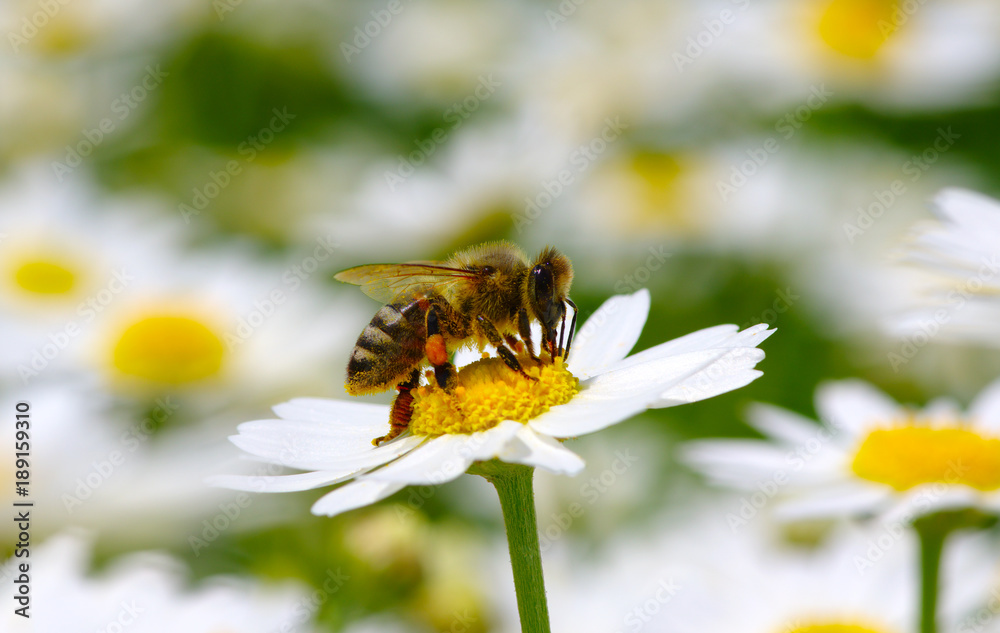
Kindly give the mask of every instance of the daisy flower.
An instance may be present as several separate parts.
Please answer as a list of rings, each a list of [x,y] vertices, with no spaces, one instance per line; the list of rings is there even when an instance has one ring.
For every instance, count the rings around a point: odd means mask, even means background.
[[[992,513],[1000,512],[1000,436],[1000,381],[986,388],[963,413],[955,402],[940,399],[921,409],[900,405],[868,383],[851,379],[821,386],[816,395],[816,405],[822,424],[777,407],[759,404],[750,409],[749,423],[768,439],[764,440],[705,440],[688,445],[684,457],[714,482],[783,497],[778,513],[787,518],[808,518],[875,515],[905,522],[940,511],[975,508]]]
[[[926,223],[918,228],[908,247],[908,259],[919,271],[918,289],[920,305],[891,323],[894,330],[905,335],[932,337],[939,333],[947,337],[1000,346],[1000,330],[997,326],[1000,304],[1000,201],[969,190],[951,188],[940,191],[933,204],[940,221]]]
[[[68,533],[52,538],[31,551],[32,593],[28,619],[14,613],[15,604],[0,613],[0,628],[10,632],[79,630],[145,633],[184,631],[199,633],[230,631],[269,633],[273,631],[305,632],[313,629],[310,623],[313,605],[306,587],[293,583],[270,586],[235,577],[214,577],[201,582],[194,588],[186,588],[186,574],[179,561],[155,552],[136,553],[117,561],[98,576],[89,575],[91,545],[88,538],[76,533]],[[16,570],[3,579],[3,589],[9,595],[17,595]]]
[[[529,18],[522,3],[487,2],[468,5],[436,0],[410,7],[389,18],[391,22],[382,26],[377,35],[369,38],[361,31],[373,29],[370,10],[359,7],[353,15],[345,16],[341,37],[336,42],[335,60],[341,72],[353,77],[362,90],[391,103],[407,102],[411,108],[426,105],[451,109],[456,118],[467,119],[468,113],[461,109],[461,101],[475,90],[485,69],[504,69],[506,58],[523,43],[522,37]]]
[[[16,213],[0,216],[0,344],[7,353],[0,359],[0,382],[24,385],[46,380],[58,374],[99,377],[99,387],[125,399],[149,401],[168,393],[181,397],[185,416],[205,418],[218,411],[232,411],[235,401],[247,405],[257,396],[270,401],[311,377],[317,389],[329,384],[318,377],[332,370],[333,358],[349,351],[357,332],[340,327],[344,311],[363,310],[359,305],[333,306],[317,284],[321,269],[338,256],[339,244],[330,233],[314,236],[311,244],[279,263],[264,261],[243,244],[222,244],[198,252],[185,246],[196,237],[193,228],[162,216],[164,201],[148,196],[127,198],[100,195],[86,170],[77,171],[59,187],[51,186],[55,179],[44,166],[34,165],[16,173],[18,178],[0,183],[0,204]]]
[[[744,386],[762,374],[753,368],[765,355],[757,346],[774,331],[761,324],[738,332],[736,326],[726,325],[705,329],[627,357],[647,318],[650,302],[648,291],[612,297],[581,327],[568,360],[530,368],[534,382],[511,372],[494,357],[462,366],[454,398],[428,386],[417,389],[409,432],[373,449],[371,441],[389,431],[389,406],[364,403],[304,398],[275,406],[279,418],[243,423],[231,441],[253,457],[307,472],[269,477],[221,476],[212,481],[217,485],[258,492],[281,492],[313,489],[353,480],[320,498],[311,508],[314,514],[331,516],[381,500],[408,485],[440,484],[457,478],[474,463],[498,458],[506,462],[542,468],[557,474],[575,475],[585,466],[582,460],[559,441],[597,431],[651,408],[660,408],[697,401]]]
[[[162,396],[140,411],[123,405],[99,387],[94,376],[48,376],[43,380],[12,390],[0,390],[0,405],[13,411],[17,402],[28,402],[30,411],[33,468],[27,499],[15,495],[15,462],[0,463],[0,480],[9,483],[0,493],[0,502],[33,501],[31,537],[40,541],[71,526],[95,530],[121,547],[141,547],[185,537],[197,554],[202,544],[194,538],[204,534],[203,520],[211,520],[234,500],[234,492],[203,486],[204,477],[220,472],[218,465],[231,456],[231,447],[219,437],[218,427],[232,424],[231,418],[196,424],[177,423],[184,416],[183,400],[172,395]],[[15,543],[19,531],[15,521],[0,525],[0,540]],[[14,446],[16,426],[12,423],[0,428],[0,441]],[[274,499],[262,499],[260,510],[271,510]]]
[[[734,3],[743,8],[732,12],[739,16],[732,28],[732,37],[719,37],[718,57],[727,63],[729,75],[736,84],[748,87],[746,99],[770,107],[784,99],[786,103],[806,101],[811,87],[821,87],[831,93],[834,101],[854,101],[887,110],[933,109],[983,100],[999,69],[998,42],[993,35],[1000,20],[997,4],[984,0],[966,0],[962,2],[904,2],[896,0],[793,0],[758,4]]]
[[[69,353],[106,313],[107,308],[136,285],[136,278],[156,275],[161,254],[179,250],[181,236],[172,224],[157,221],[155,204],[150,198],[101,196],[87,171],[76,172],[59,186],[47,165],[36,163],[23,165],[0,183],[0,204],[6,212],[0,215],[0,342],[7,353],[0,365],[0,378],[27,384],[44,371],[66,368]]]
[[[157,44],[171,41],[181,28],[194,26],[203,21],[204,13],[195,1],[185,0],[167,5],[148,1],[128,2],[103,2],[99,0],[87,0],[47,8],[26,0],[13,0],[0,7],[0,22],[8,36],[9,49],[16,56],[27,55],[53,58],[95,56],[116,52],[135,53],[136,49],[148,49]]]

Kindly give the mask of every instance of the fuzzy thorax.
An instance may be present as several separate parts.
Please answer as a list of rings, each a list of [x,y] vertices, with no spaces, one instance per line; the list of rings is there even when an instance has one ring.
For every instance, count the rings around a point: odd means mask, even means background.
[[[494,357],[484,358],[462,368],[455,377],[456,383],[450,393],[440,388],[433,382],[414,391],[413,414],[410,423],[410,432],[417,435],[439,436],[446,434],[467,434],[490,429],[506,419],[525,423],[543,413],[553,406],[566,403],[579,391],[578,380],[568,370],[562,357],[551,363],[544,361],[539,364],[522,354],[518,359],[530,379],[510,369],[501,359]]]

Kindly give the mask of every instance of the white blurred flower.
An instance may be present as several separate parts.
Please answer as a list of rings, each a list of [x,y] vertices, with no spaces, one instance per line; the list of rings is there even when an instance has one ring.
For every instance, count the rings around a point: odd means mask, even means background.
[[[203,519],[227,529],[247,507],[246,503],[235,504],[233,495],[204,485],[203,478],[217,471],[217,464],[231,457],[231,447],[218,438],[217,424],[183,425],[175,423],[189,414],[182,400],[168,394],[157,398],[147,409],[123,406],[97,387],[93,378],[52,378],[0,393],[0,404],[14,412],[16,403],[28,402],[29,474],[26,497],[15,496],[15,466],[12,459],[0,465],[0,502],[33,501],[31,537],[40,540],[69,526],[86,527],[130,546],[144,546],[159,539],[182,539],[184,534],[201,536]],[[18,535],[15,522],[0,524],[0,536],[10,540]],[[13,423],[3,427],[2,440],[14,447],[16,430]],[[196,552],[200,543],[187,541]]]
[[[392,102],[404,101],[448,109],[457,120],[464,120],[467,115],[461,102],[471,95],[484,75],[495,74],[505,85],[513,78],[490,70],[505,68],[504,60],[521,42],[520,32],[525,20],[521,3],[485,2],[471,4],[452,0],[436,0],[429,2],[397,5],[396,11],[366,6],[355,12],[353,24],[331,48],[342,71],[356,76],[359,83],[379,98]]]
[[[750,424],[768,438],[764,440],[703,440],[686,447],[686,459],[718,484],[753,490],[770,484],[783,499],[778,512],[786,518],[883,516],[905,522],[936,511],[972,507],[994,514],[1000,510],[1000,382],[987,387],[963,414],[955,402],[941,398],[920,409],[901,406],[869,384],[858,380],[830,383],[817,390],[816,405],[822,425],[781,408],[760,404],[750,410]]]
[[[0,339],[6,352],[0,376],[6,381],[17,378],[23,383],[33,370],[62,366],[66,360],[65,350],[81,336],[117,297],[135,287],[135,278],[155,274],[158,254],[180,248],[177,226],[155,220],[155,202],[141,199],[101,199],[85,174],[79,173],[60,184],[48,168],[39,164],[16,170],[0,189],[0,246]],[[27,375],[17,376],[17,366],[23,365]]]
[[[199,3],[191,0],[163,3],[140,0],[84,0],[41,2],[30,0],[11,0],[0,4],[0,32],[4,32],[4,46],[0,48],[0,126],[5,132],[0,138],[0,161],[16,162],[22,158],[40,156],[76,163],[87,160],[97,147],[141,119],[135,112],[149,103],[148,98],[170,74],[157,64],[157,57],[188,27],[198,25],[209,12]]]
[[[405,150],[373,165],[361,178],[353,196],[337,208],[329,207],[329,213],[311,217],[306,231],[334,233],[345,249],[355,249],[371,257],[401,258],[400,253],[420,253],[456,241],[472,241],[458,236],[494,231],[513,223],[519,235],[528,218],[524,213],[526,198],[535,196],[543,186],[544,177],[566,166],[572,148],[563,145],[543,128],[536,117],[520,116],[504,123],[482,124],[471,121],[453,125],[443,125],[426,138],[416,140]]]
[[[912,304],[919,304],[891,323],[892,329],[904,335],[921,333],[929,338],[940,334],[946,338],[984,344],[994,347],[1000,346],[1000,229],[1000,201],[969,190],[951,188],[940,191],[933,203],[940,221],[923,223],[908,244],[907,258],[913,266],[918,277],[917,286],[908,298]]]
[[[163,554],[148,552],[134,554],[115,562],[110,568],[96,575],[89,574],[91,546],[87,538],[75,533],[68,533],[53,538],[31,550],[31,589],[30,620],[16,615],[13,604],[0,615],[0,628],[12,632],[54,633],[61,631],[91,631],[120,630],[138,633],[170,632],[211,633],[230,631],[269,633],[276,630],[305,632],[313,630],[307,607],[312,605],[306,587],[293,583],[270,585],[235,577],[212,577],[191,588],[186,586],[185,571],[179,562]],[[12,570],[2,581],[7,596],[17,595],[16,571]]]
[[[674,54],[685,49],[687,39],[703,28],[699,7],[692,3],[667,3],[650,1],[624,3],[606,2],[566,3],[538,6],[536,16],[524,27],[526,45],[520,47],[513,63],[518,70],[518,98],[523,107],[542,118],[547,131],[572,143],[585,142],[605,125],[605,119],[619,117],[630,125],[667,123],[682,126],[686,116],[699,114],[707,104],[707,92],[723,75],[711,70],[704,72],[681,71],[673,60]]]
[[[410,484],[440,484],[457,478],[476,461],[493,459],[535,466],[560,474],[577,474],[585,463],[557,440],[599,431],[645,410],[697,401],[744,386],[762,374],[753,368],[764,356],[757,346],[772,333],[763,324],[738,332],[735,326],[725,325],[703,330],[626,357],[638,338],[647,317],[650,299],[647,291],[613,297],[582,326],[567,364],[560,362],[530,368],[538,377],[532,382],[509,371],[496,357],[463,366],[458,375],[462,390],[459,410],[453,395],[423,388],[416,390],[409,433],[373,449],[370,441],[388,431],[389,407],[343,401],[299,399],[274,407],[281,419],[243,423],[232,442],[254,457],[309,472],[271,477],[217,477],[213,483],[244,490],[278,492],[310,489],[355,480],[323,496],[312,508],[314,514],[333,515],[381,500]]]
[[[708,50],[725,58],[732,84],[746,86],[740,91],[751,102],[771,108],[783,103],[800,102],[809,97],[811,88],[819,86],[831,93],[833,102],[859,102],[885,109],[922,109],[948,107],[981,100],[1000,71],[1000,41],[994,36],[1000,23],[1000,7],[988,0],[964,0],[955,2],[876,0],[780,0],[772,2],[749,4],[728,31],[718,38],[718,51]]]
[[[48,174],[36,174],[22,185],[8,187],[6,208],[12,214],[0,219],[6,244],[0,256],[0,302],[5,306],[0,337],[6,351],[0,374],[7,382],[24,385],[58,373],[99,376],[99,386],[121,396],[144,398],[170,393],[186,397],[185,405],[200,409],[201,416],[245,405],[294,386],[328,393],[336,383],[324,378],[346,358],[356,333],[340,326],[353,307],[331,304],[315,282],[340,247],[331,236],[318,235],[306,251],[289,257],[284,266],[263,260],[247,249],[227,244],[197,251],[187,249],[179,215],[172,222],[156,200],[101,200],[81,176],[54,188]]]
[[[134,54],[137,47],[148,47],[152,42],[165,43],[180,26],[197,24],[206,14],[195,1],[185,0],[165,4],[143,0],[76,0],[69,2],[40,3],[29,0],[12,0],[0,6],[0,27],[6,35],[7,43],[15,56],[66,57],[127,52]]]

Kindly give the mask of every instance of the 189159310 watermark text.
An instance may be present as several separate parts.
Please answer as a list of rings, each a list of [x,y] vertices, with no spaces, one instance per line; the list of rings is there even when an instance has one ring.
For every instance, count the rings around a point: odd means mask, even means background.
[[[20,401],[15,405],[14,418],[15,424],[14,463],[14,487],[19,500],[13,502],[13,519],[18,530],[17,539],[14,546],[14,558],[17,562],[14,578],[15,594],[13,598],[15,602],[14,614],[26,618],[30,618],[30,602],[31,598],[30,581],[30,534],[32,501],[27,499],[31,478],[31,408],[28,402]]]

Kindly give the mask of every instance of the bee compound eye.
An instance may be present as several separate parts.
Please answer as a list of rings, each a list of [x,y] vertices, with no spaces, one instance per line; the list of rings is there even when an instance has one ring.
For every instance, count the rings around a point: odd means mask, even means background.
[[[480,271],[483,275],[487,276],[491,276],[495,274],[496,270],[493,266],[485,265],[481,267]]]

